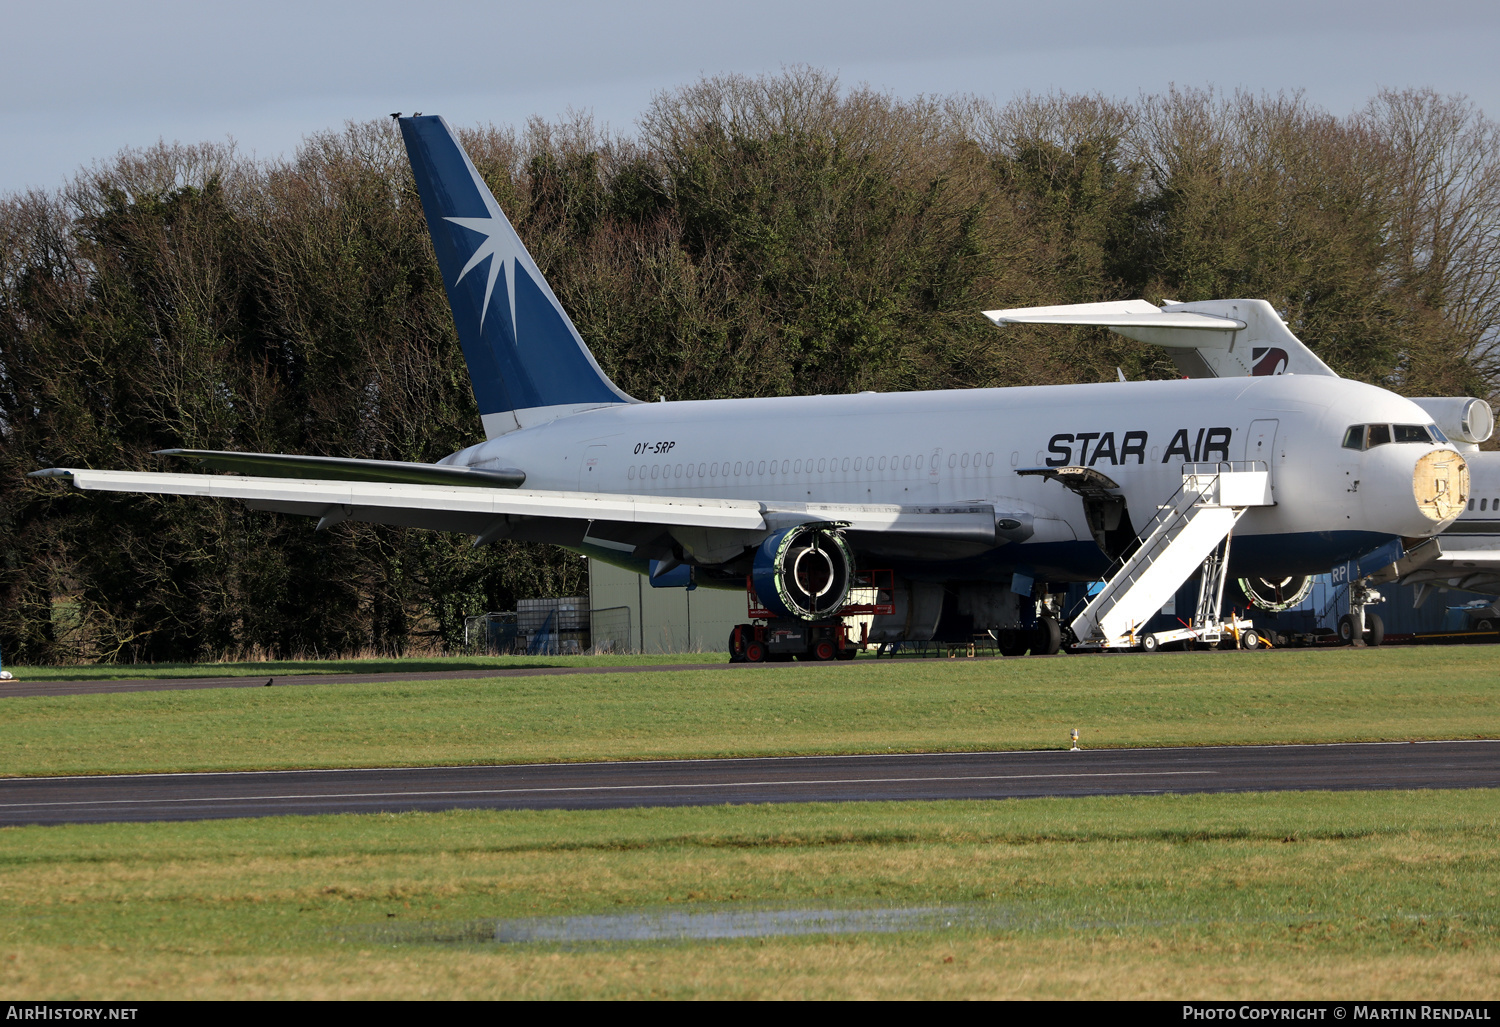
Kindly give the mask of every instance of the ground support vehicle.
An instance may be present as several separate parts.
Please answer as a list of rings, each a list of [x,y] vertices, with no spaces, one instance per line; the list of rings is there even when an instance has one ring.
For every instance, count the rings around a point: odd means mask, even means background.
[[[1134,649],[1155,652],[1168,645],[1218,645],[1232,638],[1240,648],[1257,649],[1265,643],[1250,621],[1233,612],[1227,619],[1221,615],[1233,527],[1249,509],[1273,505],[1267,471],[1262,461],[1226,462],[1215,464],[1187,464],[1184,469],[1182,487],[1137,537],[1135,545],[1125,552],[1081,613],[1071,623],[1076,651]],[[1195,571],[1200,578],[1196,615],[1181,628],[1148,633],[1139,630]]]
[[[730,662],[772,662],[796,659],[809,661],[850,660],[867,645],[867,623],[854,636],[848,618],[892,613],[894,609],[892,597],[894,574],[888,570],[875,570],[857,574],[849,595],[858,594],[870,602],[846,602],[839,607],[836,616],[813,620],[779,617],[761,603],[751,577],[746,580],[747,612],[750,622],[736,625],[729,636]]]
[[[1266,640],[1276,648],[1286,648],[1330,647],[1343,644],[1338,639],[1337,633],[1333,629],[1322,628],[1309,631],[1292,631],[1270,630],[1265,633]]]
[[[1235,647],[1252,650],[1268,647],[1267,641],[1258,633],[1249,619],[1234,614],[1227,618],[1196,626],[1190,623],[1181,628],[1140,634],[1131,633],[1110,639],[1098,639],[1077,643],[1071,647],[1074,652],[1124,650],[1138,649],[1149,654],[1171,648],[1230,648]]]
[[[796,659],[822,662],[836,659],[847,660],[854,658],[861,644],[849,637],[846,623],[840,619],[812,622],[782,619],[772,619],[764,623],[738,624],[731,633],[729,641],[730,662],[776,662]]]

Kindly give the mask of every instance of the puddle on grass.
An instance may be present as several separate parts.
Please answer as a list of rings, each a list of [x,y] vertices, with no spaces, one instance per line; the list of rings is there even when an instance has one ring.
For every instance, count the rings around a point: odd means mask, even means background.
[[[503,944],[526,943],[577,944],[629,942],[668,942],[828,934],[922,932],[964,928],[1016,928],[1024,920],[1008,909],[976,905],[893,908],[755,909],[649,909],[610,914],[550,916],[440,923],[381,924],[371,927],[378,940],[392,943]]]
[[[940,907],[892,909],[816,909],[685,911],[641,911],[619,914],[543,917],[497,921],[492,936],[495,942],[592,942],[701,940],[836,933],[884,933],[940,930],[962,925],[984,925],[974,911]]]
[[[664,943],[786,936],[872,933],[933,932],[950,930],[1033,931],[1059,927],[1074,930],[1111,930],[1205,923],[1198,917],[1143,917],[1139,916],[1081,917],[1015,906],[980,904],[890,908],[697,908],[693,910],[654,908],[607,914],[544,916],[520,918],[372,924],[339,932],[342,941],[398,945],[405,944],[484,945],[496,944],[607,945],[614,943]],[[1234,923],[1291,924],[1307,918],[1295,915],[1226,919]]]

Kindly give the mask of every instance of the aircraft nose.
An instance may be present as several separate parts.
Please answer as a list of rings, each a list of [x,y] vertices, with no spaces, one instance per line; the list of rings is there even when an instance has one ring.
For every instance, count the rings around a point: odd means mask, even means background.
[[[1466,462],[1460,454],[1452,450],[1434,450],[1423,455],[1416,461],[1412,479],[1413,494],[1422,516],[1435,523],[1451,522],[1464,509],[1469,493],[1469,470]]]

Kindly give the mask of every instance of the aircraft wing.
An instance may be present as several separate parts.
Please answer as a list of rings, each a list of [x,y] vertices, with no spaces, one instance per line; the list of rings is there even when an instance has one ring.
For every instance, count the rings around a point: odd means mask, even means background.
[[[1031,513],[998,514],[992,505],[907,506],[888,504],[780,503],[747,500],[531,490],[460,485],[52,468],[32,473],[35,477],[64,477],[81,490],[228,498],[242,501],[252,509],[318,517],[320,528],[348,520],[469,533],[481,544],[503,536],[587,549],[592,547],[641,558],[670,555],[672,541],[707,563],[733,558],[774,531],[804,523],[837,523],[856,539],[856,547],[962,555],[1030,535]]]
[[[1400,585],[1423,585],[1487,594],[1500,594],[1500,537],[1490,536],[1438,537],[1427,541],[1407,552],[1401,559],[1370,578],[1376,584],[1399,580]]]

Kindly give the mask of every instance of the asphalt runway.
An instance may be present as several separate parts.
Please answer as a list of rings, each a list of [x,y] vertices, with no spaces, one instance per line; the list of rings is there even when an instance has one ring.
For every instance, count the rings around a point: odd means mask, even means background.
[[[463,809],[577,809],[825,801],[981,799],[1187,793],[1500,787],[1500,740],[1313,745],[771,758],[459,767],[0,779],[0,825],[186,820],[266,816]]]

